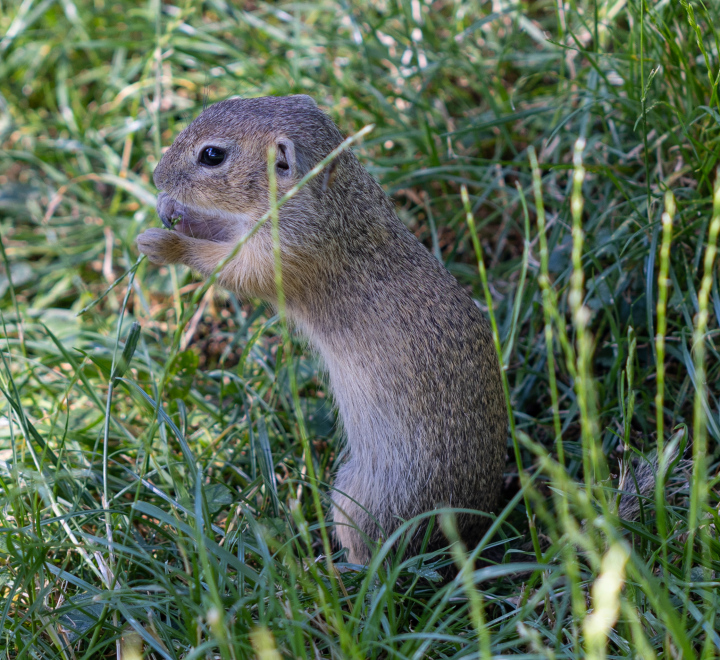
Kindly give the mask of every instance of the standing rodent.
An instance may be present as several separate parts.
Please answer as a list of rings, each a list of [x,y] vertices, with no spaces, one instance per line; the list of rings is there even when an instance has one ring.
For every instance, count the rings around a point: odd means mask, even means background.
[[[444,506],[492,511],[498,502],[506,449],[507,418],[499,365],[488,322],[459,284],[400,221],[388,196],[348,150],[337,157],[332,183],[317,176],[279,210],[279,229],[286,314],[322,357],[349,446],[349,457],[338,471],[333,496],[336,535],[352,563],[367,563],[372,553],[367,541],[377,541],[414,516]],[[154,181],[161,192],[156,209],[165,224],[180,216],[174,232],[152,227],[137,238],[139,249],[155,263],[183,263],[207,277],[269,208],[267,161],[269,148],[275,147],[278,198],[342,142],[343,137],[331,119],[307,95],[226,100],[209,107],[178,136],[155,170]],[[273,246],[270,223],[265,223],[220,272],[217,281],[233,292],[276,302]],[[475,544],[487,526],[487,516],[464,514],[457,517],[458,530],[466,543]],[[410,543],[410,551],[417,551],[424,534],[421,528]],[[445,545],[436,531],[431,546]]]

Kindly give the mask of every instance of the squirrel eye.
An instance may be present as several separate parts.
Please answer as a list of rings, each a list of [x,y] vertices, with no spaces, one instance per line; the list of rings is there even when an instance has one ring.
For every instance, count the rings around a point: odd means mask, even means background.
[[[213,167],[219,165],[224,161],[226,153],[225,150],[219,147],[212,146],[208,146],[200,152],[199,161],[201,164]]]

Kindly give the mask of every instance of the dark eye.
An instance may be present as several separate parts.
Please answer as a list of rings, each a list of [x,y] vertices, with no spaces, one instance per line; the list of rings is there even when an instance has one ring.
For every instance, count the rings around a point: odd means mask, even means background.
[[[224,161],[226,153],[225,150],[219,147],[209,146],[202,150],[199,157],[199,161],[201,164],[213,167],[219,165]]]

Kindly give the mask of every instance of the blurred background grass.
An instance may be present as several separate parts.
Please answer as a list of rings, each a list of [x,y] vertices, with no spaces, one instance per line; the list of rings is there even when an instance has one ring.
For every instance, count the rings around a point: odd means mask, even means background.
[[[224,657],[453,658],[518,654],[527,657],[715,657],[719,654],[717,501],[720,294],[712,250],[713,189],[718,161],[720,7],[715,3],[626,0],[472,2],[468,0],[264,3],[25,0],[0,2],[0,229],[3,247],[0,450],[0,650],[7,658]],[[395,201],[401,218],[477,299],[486,302],[460,189],[466,185],[503,353],[516,431],[509,439],[503,513],[483,545],[493,547],[483,568],[455,554],[405,560],[386,547],[369,570],[340,571],[321,560],[320,522],[302,450],[288,367],[293,364],[325,508],[341,442],[316,362],[300,344],[284,346],[277,319],[266,306],[212,289],[195,301],[201,283],[184,269],[136,264],[136,234],[157,223],[151,174],[164,149],[205,105],[227,97],[310,93],[349,136],[370,123],[376,127],[355,151]],[[691,442],[692,468],[680,469],[644,501],[638,521],[620,521],[612,511],[618,488],[630,488],[629,458],[660,448],[660,475],[667,471],[673,428],[684,424],[674,439]],[[454,560],[464,567],[456,580],[438,583],[436,571]],[[585,148],[572,163],[577,138]]]

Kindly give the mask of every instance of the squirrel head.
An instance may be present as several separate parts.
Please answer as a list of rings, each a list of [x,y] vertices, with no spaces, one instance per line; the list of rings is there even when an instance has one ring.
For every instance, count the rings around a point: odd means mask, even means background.
[[[168,225],[172,211],[182,208],[181,216],[206,216],[203,221],[224,219],[226,225],[240,220],[255,221],[269,209],[268,154],[274,148],[278,198],[343,141],[342,135],[329,117],[321,111],[311,97],[303,94],[285,97],[267,97],[247,99],[231,99],[214,104],[201,113],[178,137],[163,156],[154,173],[154,181],[158,189],[165,193],[162,220]],[[312,182],[301,194],[311,196],[319,184]]]

